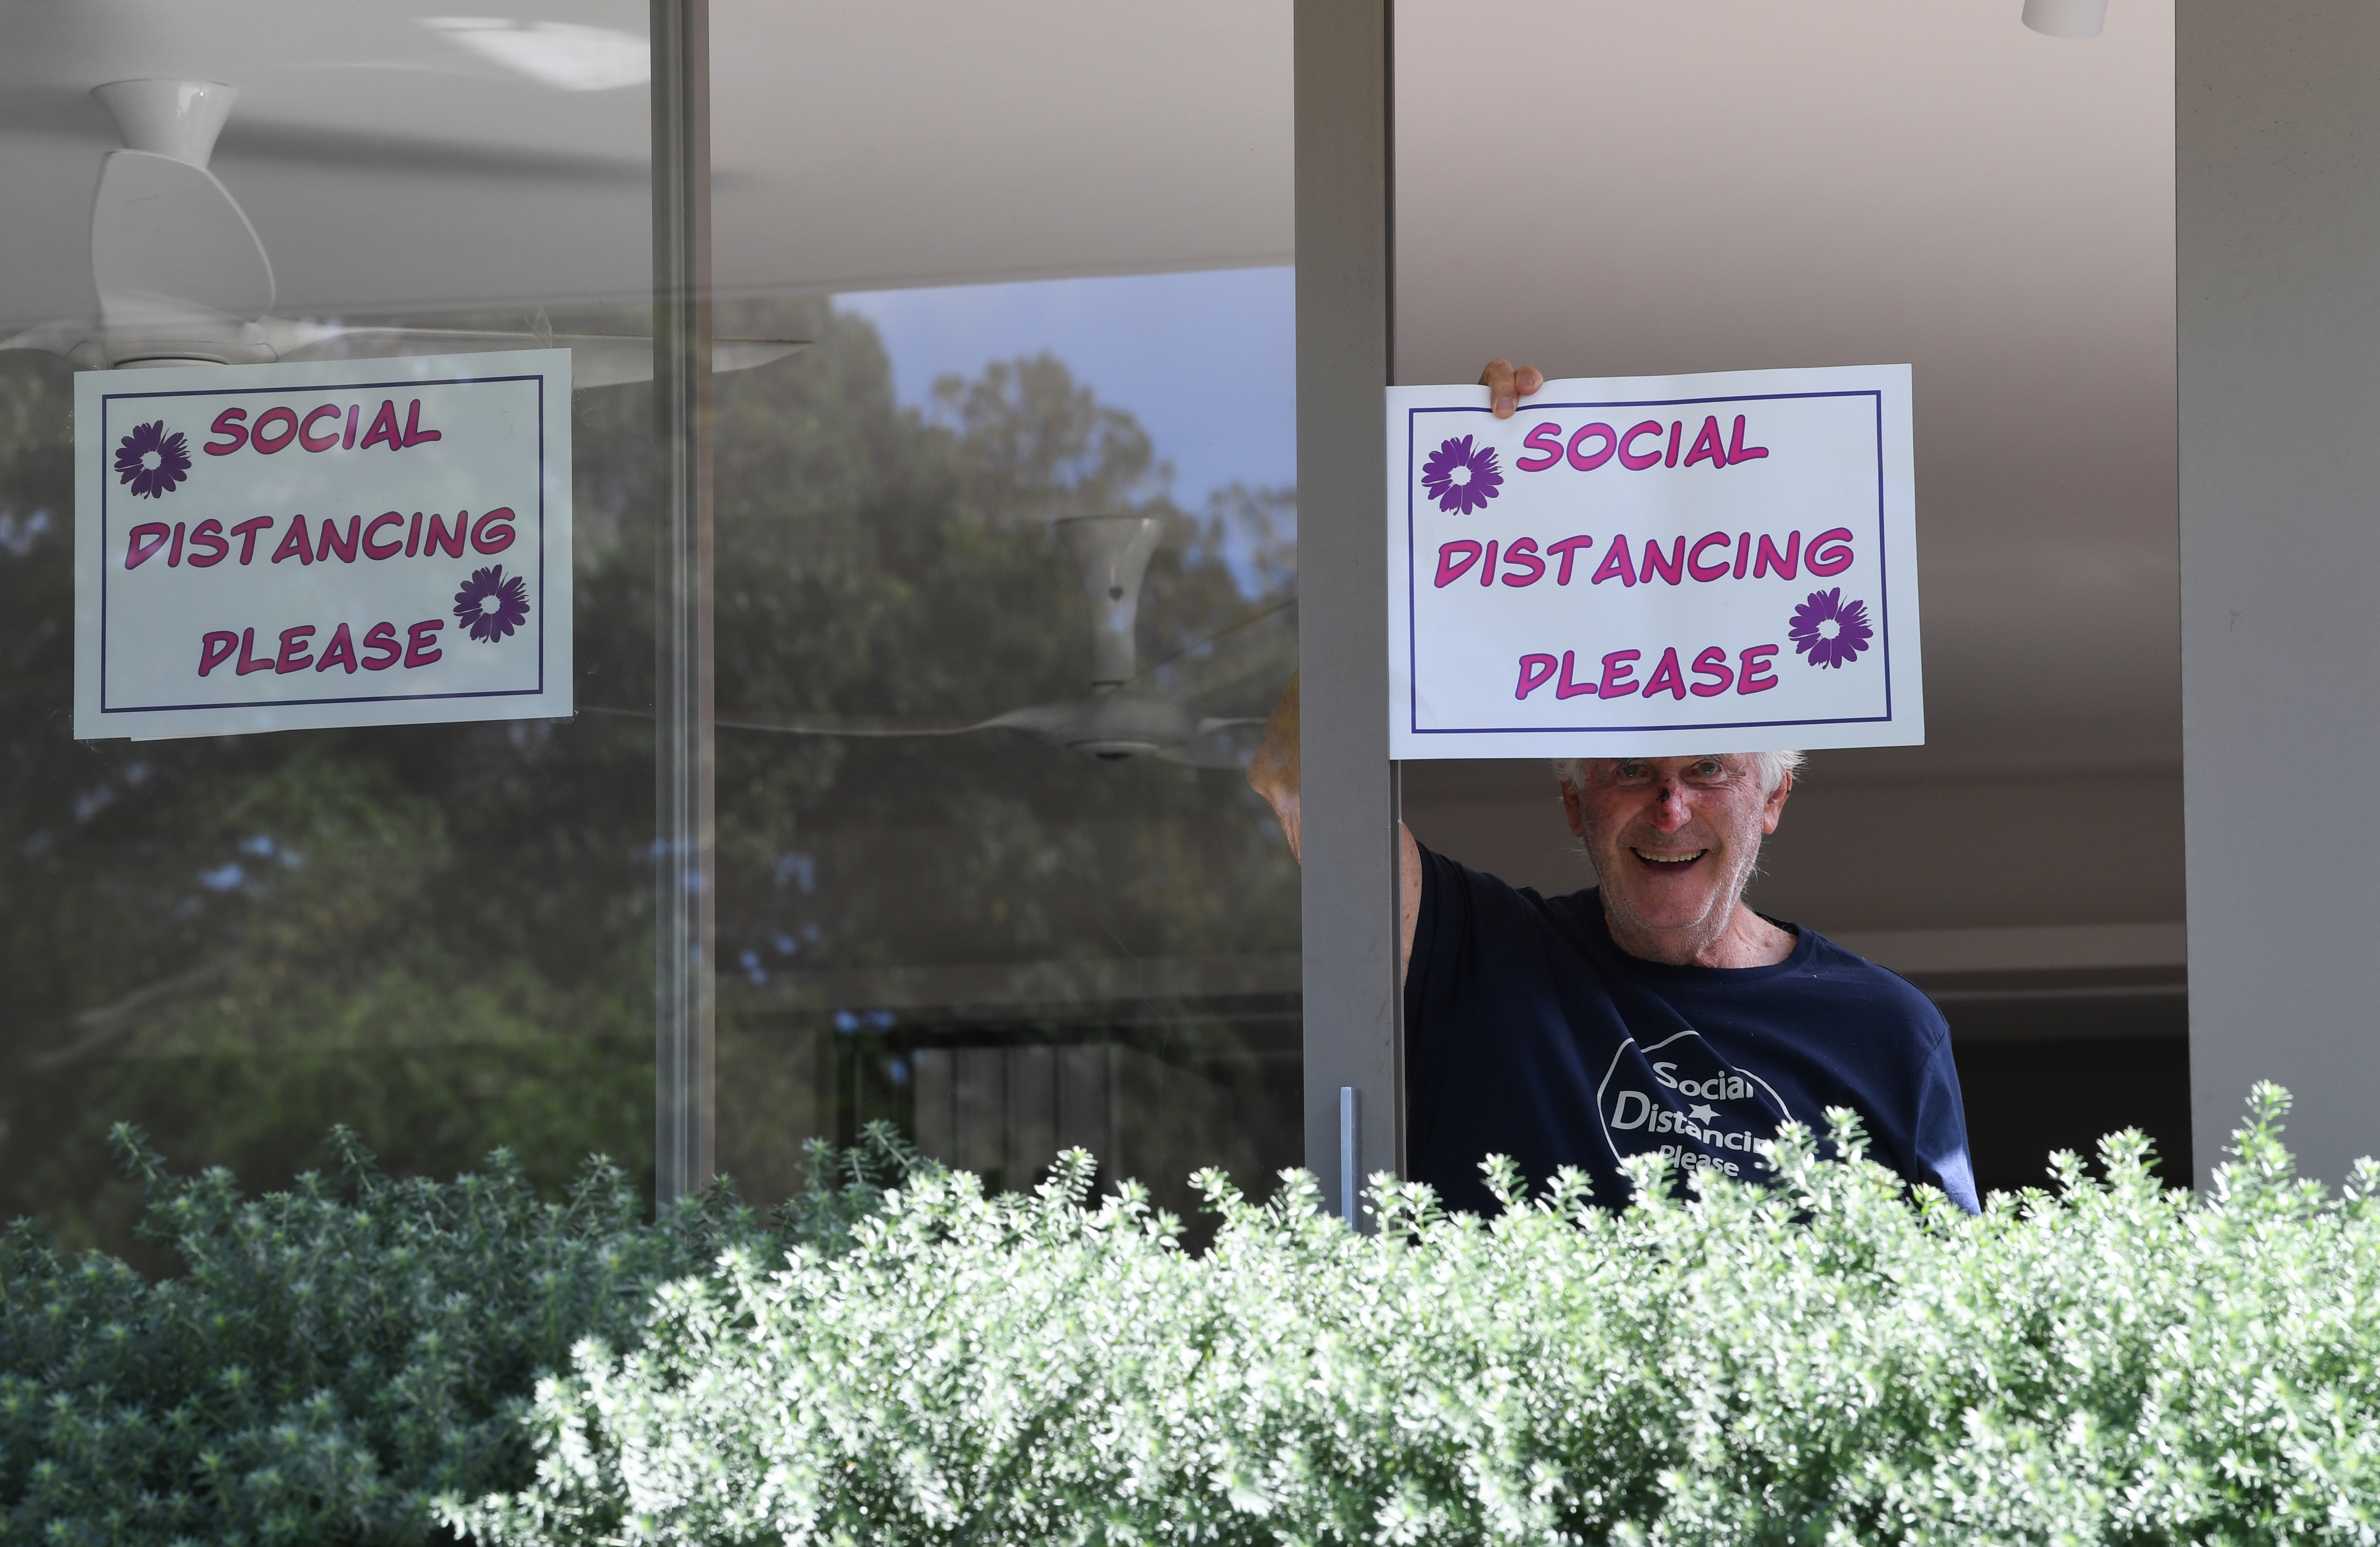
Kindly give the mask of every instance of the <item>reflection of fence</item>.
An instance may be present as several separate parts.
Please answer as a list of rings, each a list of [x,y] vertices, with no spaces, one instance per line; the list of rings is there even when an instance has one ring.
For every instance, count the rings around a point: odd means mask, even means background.
[[[1100,1043],[921,1048],[911,1053],[916,1140],[922,1151],[956,1167],[982,1173],[990,1186],[1021,1190],[1039,1180],[1059,1151],[1080,1146],[1101,1159],[1103,1182],[1132,1176],[1166,1191],[1182,1179],[1173,1173],[1237,1157],[1216,1153],[1172,1154],[1184,1141],[1208,1146],[1232,1125],[1227,1093],[1217,1083],[1125,1046]]]

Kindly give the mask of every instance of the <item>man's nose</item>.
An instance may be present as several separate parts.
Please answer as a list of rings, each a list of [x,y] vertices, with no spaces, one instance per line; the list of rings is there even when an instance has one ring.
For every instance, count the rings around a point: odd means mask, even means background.
[[[1666,785],[1657,792],[1652,819],[1657,828],[1664,833],[1674,832],[1685,825],[1691,819],[1691,810],[1683,788],[1675,785]]]

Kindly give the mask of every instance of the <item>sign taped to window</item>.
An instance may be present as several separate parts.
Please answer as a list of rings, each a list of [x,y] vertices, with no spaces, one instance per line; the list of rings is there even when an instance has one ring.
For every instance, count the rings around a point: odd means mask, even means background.
[[[1658,756],[1924,742],[1909,367],[1875,366],[1550,382],[1504,421],[1493,418],[1484,386],[1388,388],[1391,758]]]
[[[573,713],[570,390],[568,349],[248,366],[207,366],[80,372],[76,379],[76,737],[153,738],[345,726],[564,716]]]

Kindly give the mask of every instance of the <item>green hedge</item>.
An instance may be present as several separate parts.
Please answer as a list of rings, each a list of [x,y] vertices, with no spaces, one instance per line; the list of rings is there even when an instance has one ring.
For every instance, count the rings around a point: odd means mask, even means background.
[[[0,1236],[0,1541],[99,1547],[150,1543],[407,1543],[440,1538],[431,1500],[526,1483],[531,1449],[519,1416],[540,1370],[565,1367],[574,1343],[590,1335],[634,1343],[660,1284],[701,1271],[730,1246],[750,1252],[834,1241],[915,1160],[883,1131],[838,1161],[814,1151],[807,1193],[765,1226],[723,1190],[650,1221],[647,1204],[616,1167],[592,1160],[565,1202],[541,1201],[515,1159],[499,1151],[487,1173],[445,1183],[387,1180],[351,1133],[334,1130],[334,1173],[303,1176],[293,1192],[245,1200],[225,1171],[178,1181],[133,1130],[117,1129],[117,1155],[147,1191],[142,1235],[178,1256],[181,1273],[153,1286],[118,1260],[60,1253],[25,1221]]]
[[[83,1320],[43,1329],[41,1290],[16,1282],[42,1249],[10,1241],[4,1471],[10,1524],[29,1541],[418,1541],[423,1496],[486,1542],[2374,1542],[2380,1517],[2380,1168],[2365,1163],[2338,1195],[2296,1178],[2277,1136],[2287,1097],[2266,1087],[2209,1196],[2160,1191],[2136,1134],[2105,1141],[2099,1177],[2059,1156],[2055,1189],[1998,1198],[1975,1219],[1930,1196],[1912,1206],[1836,1114],[1840,1162],[1791,1134],[1772,1191],[1719,1182],[1682,1200],[1640,1172],[1640,1202],[1616,1214],[1586,1205],[1575,1182],[1509,1209],[1493,1223],[1441,1215],[1417,1191],[1380,1189],[1381,1233],[1358,1237],[1320,1214],[1309,1178],[1259,1205],[1204,1179],[1221,1221],[1211,1249],[1192,1255],[1134,1190],[1092,1204],[1087,1157],[1072,1157],[1037,1197],[983,1198],[978,1182],[887,1150],[765,1228],[725,1200],[638,1228],[620,1190],[553,1210],[509,1192],[492,1252],[467,1249],[456,1189],[506,1190],[486,1178],[414,1190],[419,1230],[391,1230],[402,1187],[370,1182],[349,1207],[322,1189],[209,1215],[209,1262],[239,1255],[241,1221],[273,1216],[310,1241],[351,1243],[353,1262],[293,1271],[193,1267],[182,1313],[104,1262],[52,1261],[50,1285]],[[589,1334],[520,1405],[531,1364],[555,1358],[573,1317]],[[407,1249],[447,1263],[400,1293]],[[662,1279],[640,1313],[629,1285]]]

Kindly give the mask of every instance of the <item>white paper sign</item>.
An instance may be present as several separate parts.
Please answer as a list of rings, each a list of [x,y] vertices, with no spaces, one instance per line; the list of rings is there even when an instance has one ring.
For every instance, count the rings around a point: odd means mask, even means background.
[[[245,367],[200,367],[81,372],[77,378],[76,737],[184,737],[289,729],[568,715],[572,711],[570,352],[563,349]]]
[[[1492,418],[1484,386],[1388,388],[1392,758],[1652,755],[1923,743],[1910,372],[1905,365],[1550,382],[1505,421]]]

